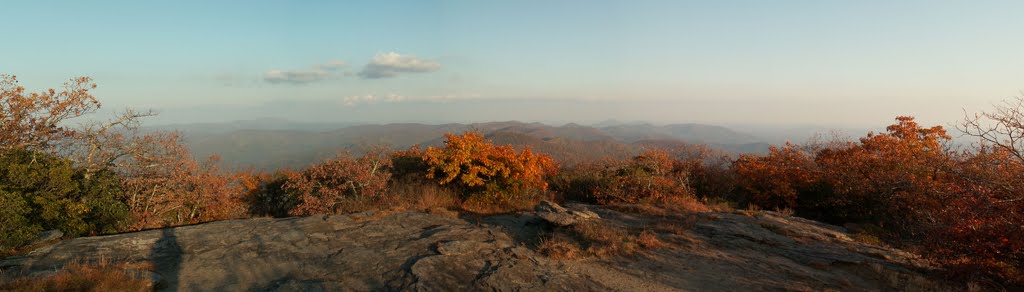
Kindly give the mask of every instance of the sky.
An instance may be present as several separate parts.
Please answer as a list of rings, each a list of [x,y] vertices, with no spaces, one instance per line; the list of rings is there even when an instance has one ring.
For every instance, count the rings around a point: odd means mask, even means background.
[[[889,124],[896,115],[913,115],[925,123],[946,124],[1024,91],[1024,1],[497,1],[56,1],[38,0],[1,3],[4,45],[0,46],[0,73],[17,75],[22,85],[33,91],[58,86],[74,76],[91,76],[99,86],[94,92],[108,110],[127,107],[158,110],[157,123],[211,122],[270,117],[302,121],[381,122],[470,122],[494,120],[589,123],[610,119],[663,123],[694,122],[718,124],[875,126]]]

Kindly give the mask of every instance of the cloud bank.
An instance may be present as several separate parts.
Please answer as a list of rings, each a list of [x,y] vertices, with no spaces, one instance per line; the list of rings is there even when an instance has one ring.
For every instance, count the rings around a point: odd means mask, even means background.
[[[358,74],[361,78],[368,79],[392,78],[404,73],[420,73],[431,72],[439,70],[441,66],[439,62],[423,59],[409,55],[403,55],[393,52],[377,54]]]
[[[315,65],[308,69],[294,70],[283,70],[275,69],[265,72],[263,76],[263,81],[274,84],[305,84],[324,80],[334,75],[333,73],[347,66],[347,63],[337,60],[332,60],[325,63]]]
[[[476,96],[461,96],[452,95],[430,96],[406,96],[395,94],[379,95],[370,94],[366,95],[345,96],[340,102],[343,106],[355,106],[371,104],[384,103],[413,102],[430,102],[434,103],[449,102],[458,99],[464,99],[475,98]]]
[[[363,79],[376,79],[393,78],[403,74],[432,72],[440,70],[441,66],[439,62],[410,55],[405,55],[394,52],[377,53],[356,75]],[[321,64],[317,64],[305,69],[286,70],[274,69],[264,72],[263,81],[273,84],[304,84],[322,81],[332,77],[341,76],[350,76],[354,73],[349,71],[341,72],[349,64],[339,60],[332,60]]]

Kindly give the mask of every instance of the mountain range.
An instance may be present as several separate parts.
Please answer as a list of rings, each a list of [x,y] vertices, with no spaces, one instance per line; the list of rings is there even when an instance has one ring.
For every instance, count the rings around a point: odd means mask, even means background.
[[[444,134],[478,131],[497,144],[510,144],[520,148],[527,145],[537,152],[548,154],[563,164],[603,158],[625,158],[653,145],[707,144],[713,148],[732,153],[760,153],[766,151],[769,145],[764,139],[719,126],[692,123],[684,124],[656,125],[635,122],[627,123],[605,122],[591,126],[570,123],[558,126],[513,121],[461,124],[456,123],[438,124],[403,123],[354,125],[350,124],[300,123],[281,120],[265,119],[222,123],[168,125],[151,128],[162,130],[177,130],[184,134],[187,144],[197,157],[219,155],[227,166],[234,169],[251,167],[262,170],[271,170],[284,167],[300,168],[345,151],[357,155],[375,145],[386,145],[393,149],[406,149],[414,145],[427,147],[443,145]]]

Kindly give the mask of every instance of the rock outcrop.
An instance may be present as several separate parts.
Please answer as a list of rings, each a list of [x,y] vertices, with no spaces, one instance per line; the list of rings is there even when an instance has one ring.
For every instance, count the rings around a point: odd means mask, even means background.
[[[549,201],[542,201],[535,207],[536,215],[549,223],[558,226],[569,226],[588,221],[601,218],[597,214],[584,208],[580,210],[571,210]]]
[[[419,212],[407,212],[387,215],[370,213],[278,219],[265,218],[216,222],[198,225],[105,236],[71,239],[35,250],[28,255],[0,260],[0,267],[6,271],[25,274],[54,269],[72,261],[99,259],[155,263],[151,277],[165,290],[229,291],[416,290],[615,290],[640,291],[699,290],[943,290],[947,288],[927,276],[928,265],[905,252],[854,242],[838,227],[766,212],[751,216],[726,213],[705,213],[688,217],[697,219],[676,232],[657,233],[666,246],[631,256],[559,261],[537,254],[533,249],[538,236],[572,220],[552,219],[551,214],[586,214],[587,219],[638,228],[687,218],[631,214],[593,206],[573,205],[566,209],[547,203],[545,209],[535,212],[481,218],[441,216]]]

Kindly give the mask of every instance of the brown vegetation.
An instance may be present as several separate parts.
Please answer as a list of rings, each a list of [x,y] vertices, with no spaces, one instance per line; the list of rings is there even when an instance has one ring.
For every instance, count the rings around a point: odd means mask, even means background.
[[[143,274],[148,267],[131,264],[114,264],[107,261],[101,261],[97,263],[76,263],[68,265],[50,274],[38,277],[25,277],[7,278],[0,274],[0,291],[93,291],[97,292],[114,291],[153,291],[154,283]]]
[[[975,149],[958,152],[947,147],[950,137],[941,126],[921,127],[910,117],[901,117],[882,134],[870,133],[856,143],[833,143],[823,147],[803,147],[792,145],[773,149],[766,157],[744,156],[736,161],[734,168],[740,175],[742,188],[750,197],[751,204],[771,208],[793,208],[797,215],[837,224],[856,223],[865,226],[878,226],[878,231],[860,236],[868,241],[881,240],[898,246],[915,250],[947,265],[953,274],[965,279],[981,277],[1012,285],[1024,285],[1024,278],[1016,267],[1024,264],[1024,240],[1021,236],[1024,227],[1024,205],[1020,200],[1024,193],[1020,186],[1024,184],[1024,164],[1012,153],[1013,147],[982,145]]]

